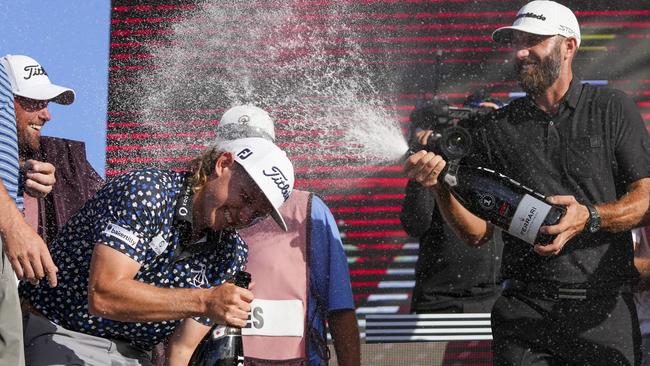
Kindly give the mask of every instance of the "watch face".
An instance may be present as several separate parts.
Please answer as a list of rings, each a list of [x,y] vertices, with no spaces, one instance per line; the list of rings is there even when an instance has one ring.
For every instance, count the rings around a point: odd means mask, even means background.
[[[600,228],[601,223],[599,215],[596,209],[592,206],[588,206],[589,213],[589,217],[587,226],[590,233],[594,233],[598,231]]]

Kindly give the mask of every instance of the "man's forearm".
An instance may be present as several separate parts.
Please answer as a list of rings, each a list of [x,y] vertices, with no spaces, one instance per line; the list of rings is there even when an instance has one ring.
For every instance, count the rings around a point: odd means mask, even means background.
[[[19,221],[23,219],[22,215],[16,206],[15,203],[6,190],[1,180],[0,182],[0,212],[3,214],[0,214],[0,234],[2,237],[4,239],[7,232],[11,230]]]
[[[493,228],[484,220],[476,216],[460,204],[445,185],[439,183],[432,188],[440,212],[447,223],[452,229],[458,238],[462,238],[468,245],[475,246],[480,246],[489,240],[492,234]]]
[[[409,180],[405,190],[405,196],[400,214],[400,220],[403,228],[410,236],[417,237],[423,236],[430,227],[432,220],[433,211],[435,207],[435,202],[429,189],[422,186],[419,183]]]
[[[650,178],[644,178],[630,184],[628,193],[617,201],[596,205],[596,207],[601,218],[601,230],[612,232],[618,232],[630,230],[636,227],[650,225]]]
[[[185,319],[176,329],[169,339],[165,351],[165,366],[187,366],[194,351],[204,336],[211,328],[199,323],[198,323],[192,319]]]
[[[201,315],[206,313],[205,303],[202,299],[207,289],[160,288],[131,279],[114,280],[109,286],[97,286],[89,285],[89,310],[91,314],[114,320],[126,322],[154,322],[168,320],[177,320]]]
[[[328,321],[330,328],[337,357],[337,363],[342,366],[360,366],[360,341],[356,315],[354,309],[342,310],[332,312],[328,314]]]

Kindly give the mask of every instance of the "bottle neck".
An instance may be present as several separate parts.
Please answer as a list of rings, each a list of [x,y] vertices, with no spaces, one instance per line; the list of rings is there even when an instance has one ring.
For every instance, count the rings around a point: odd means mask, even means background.
[[[226,326],[224,331],[226,336],[241,336],[242,334],[241,332],[241,328],[232,326]]]

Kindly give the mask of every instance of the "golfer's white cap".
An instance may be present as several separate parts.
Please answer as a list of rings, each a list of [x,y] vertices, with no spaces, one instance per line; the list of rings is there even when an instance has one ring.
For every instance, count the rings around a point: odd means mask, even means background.
[[[257,137],[252,137],[219,142],[219,150],[232,152],[236,161],[240,164],[257,185],[271,204],[273,208],[271,215],[281,228],[286,231],[287,226],[278,209],[287,200],[293,189],[295,179],[293,166],[285,152],[269,140]]]
[[[554,1],[542,0],[538,0],[527,3],[519,10],[512,26],[502,27],[493,32],[492,37],[495,42],[500,43],[507,43],[511,41],[514,31],[519,31],[539,35],[561,35],[568,38],[575,38],[579,48],[581,40],[580,28],[576,17],[572,11],[567,7]]]
[[[53,84],[50,80],[44,68],[37,61],[30,57],[22,55],[6,55],[0,59],[4,66],[10,80],[13,94],[27,98],[37,100],[48,100],[59,104],[63,104],[67,105],[73,103],[75,98],[75,93],[72,89]]]

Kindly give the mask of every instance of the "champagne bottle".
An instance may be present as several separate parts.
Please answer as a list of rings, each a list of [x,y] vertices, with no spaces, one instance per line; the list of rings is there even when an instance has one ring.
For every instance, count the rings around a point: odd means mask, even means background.
[[[550,244],[556,236],[539,233],[540,227],[557,224],[566,211],[563,207],[549,204],[545,202],[545,196],[503,175],[487,168],[459,165],[456,161],[452,161],[441,179],[449,186],[452,193],[462,205],[474,214],[515,236],[531,244]]]
[[[237,327],[214,324],[201,341],[193,353],[188,366],[244,366],[244,359],[243,344],[241,334],[241,328]],[[238,286],[247,289],[251,279],[250,273],[242,271],[238,271],[234,278],[234,283]]]

